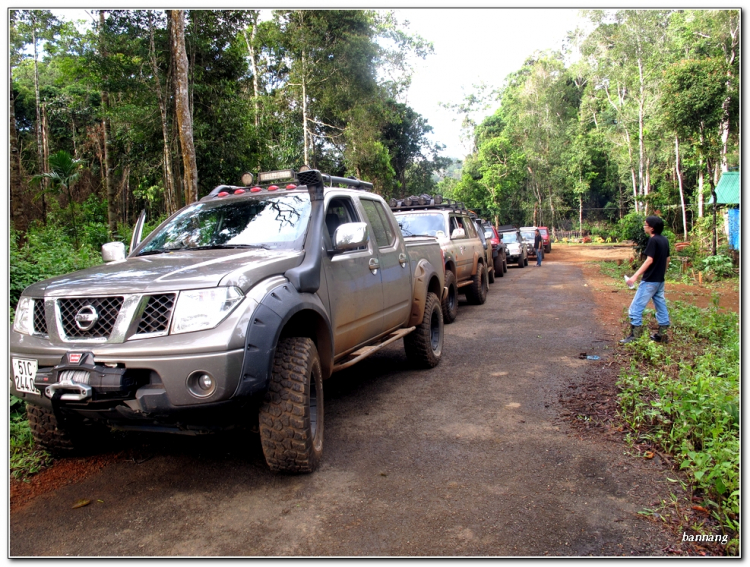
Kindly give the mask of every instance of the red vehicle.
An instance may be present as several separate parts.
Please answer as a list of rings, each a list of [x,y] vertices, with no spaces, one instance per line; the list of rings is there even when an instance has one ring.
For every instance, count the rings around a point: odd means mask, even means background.
[[[544,249],[545,253],[551,252],[551,240],[549,232],[547,228],[548,227],[540,226],[536,228],[538,228],[542,237],[543,241]]]
[[[502,278],[507,271],[507,263],[505,247],[501,243],[500,237],[498,231],[493,225],[486,221],[482,220],[482,224],[484,228],[485,238],[491,243],[493,260],[495,271],[495,275]]]

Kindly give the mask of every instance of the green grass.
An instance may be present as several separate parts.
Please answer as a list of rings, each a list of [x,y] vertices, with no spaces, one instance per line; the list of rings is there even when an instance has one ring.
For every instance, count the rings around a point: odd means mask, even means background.
[[[630,358],[630,366],[622,369],[618,382],[620,415],[630,428],[632,437],[646,441],[671,454],[679,466],[687,475],[696,494],[702,496],[705,505],[732,540],[726,550],[731,553],[738,550],[739,518],[739,319],[737,313],[728,313],[718,309],[718,295],[710,308],[703,309],[677,301],[669,305],[672,326],[670,344],[652,342],[647,334],[626,348]]]
[[[36,448],[26,416],[23,402],[11,396],[10,433],[10,473],[12,477],[23,480],[38,472],[50,463],[51,457],[47,452]]]

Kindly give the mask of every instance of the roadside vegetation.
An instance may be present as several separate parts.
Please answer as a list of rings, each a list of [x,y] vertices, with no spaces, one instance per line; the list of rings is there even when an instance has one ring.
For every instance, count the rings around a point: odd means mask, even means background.
[[[676,467],[686,475],[695,500],[701,504],[692,508],[711,514],[703,521],[687,523],[687,516],[679,518],[683,528],[698,534],[714,534],[718,528],[729,537],[725,550],[728,554],[738,554],[739,548],[740,513],[739,502],[739,425],[740,417],[739,394],[739,314],[719,308],[719,295],[714,293],[710,307],[702,308],[679,301],[670,302],[670,341],[666,344],[651,341],[648,334],[625,348],[626,360],[619,373],[619,413],[628,433],[626,439],[633,443],[646,444],[670,456]],[[713,257],[700,244],[700,230],[683,255],[673,255],[667,275],[667,282],[711,287],[735,283],[739,294],[738,278],[728,249]],[[621,282],[624,275],[630,275],[641,262],[633,259],[632,263],[601,262],[601,271]],[[646,309],[646,322],[654,316],[654,310]]]

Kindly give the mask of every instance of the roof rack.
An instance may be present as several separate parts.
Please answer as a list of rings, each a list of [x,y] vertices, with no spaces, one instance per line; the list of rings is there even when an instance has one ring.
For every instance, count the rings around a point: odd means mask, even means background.
[[[502,225],[497,227],[497,231],[500,232],[518,231],[518,228],[512,225]]]
[[[393,211],[421,210],[432,209],[447,209],[456,212],[468,213],[469,212],[462,202],[458,202],[450,199],[445,199],[440,195],[431,196],[426,194],[418,196],[412,196],[398,199],[393,198],[388,202]]]
[[[290,169],[281,171],[265,172],[258,174],[258,182],[265,184],[252,186],[253,182],[253,176],[246,173],[243,177],[243,184],[246,180],[250,183],[244,186],[220,185],[200,200],[209,200],[222,197],[247,193],[270,193],[281,189],[290,190],[301,188],[317,180],[316,174],[320,174],[320,178],[329,188],[335,185],[345,185],[349,188],[369,191],[373,191],[373,184],[352,177],[348,178],[321,174],[315,170],[306,169],[299,172]],[[287,180],[279,185],[274,184],[280,180]],[[266,185],[267,181],[272,183]]]

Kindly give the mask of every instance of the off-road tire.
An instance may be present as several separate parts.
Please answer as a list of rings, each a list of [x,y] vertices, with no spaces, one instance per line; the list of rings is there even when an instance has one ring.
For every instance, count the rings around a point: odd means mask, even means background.
[[[446,297],[442,302],[442,308],[444,324],[449,324],[456,320],[458,309],[458,290],[454,273],[448,270],[445,274],[445,286],[449,289]]]
[[[548,245],[544,247],[544,252],[546,253],[550,253],[551,251],[551,244]]]
[[[492,269],[493,270],[488,270],[488,282],[491,284],[495,282],[495,274],[494,265]]]
[[[507,273],[508,270],[507,265],[507,260],[504,260],[503,263],[503,272],[506,273]]]
[[[58,457],[74,456],[80,454],[89,452],[103,445],[109,435],[109,430],[106,426],[96,423],[86,424],[83,419],[71,416],[70,420],[63,424],[59,423],[52,410],[44,407],[28,404],[26,408],[28,421],[33,438],[37,445]]]
[[[488,292],[487,273],[485,265],[480,263],[477,267],[477,272],[472,278],[472,283],[466,286],[466,296],[468,303],[475,305],[480,305],[485,303]]]
[[[494,272],[497,277],[504,277],[504,263],[502,260],[500,256],[498,256],[494,261]]]
[[[528,255],[524,260],[524,266],[528,266]]]
[[[520,256],[518,262],[518,267],[520,268],[524,268],[526,264],[525,260],[523,256]]]
[[[425,303],[425,308],[422,321],[415,330],[404,338],[404,346],[406,355],[409,361],[414,365],[421,368],[434,368],[439,362],[441,357],[444,337],[444,331],[443,312],[438,298],[433,292],[428,292]]]
[[[280,339],[276,349],[269,386],[259,412],[259,428],[263,453],[271,471],[291,473],[309,473],[314,471],[321,461],[323,446],[323,426],[324,422],[322,372],[318,353],[312,339],[300,337]]]

